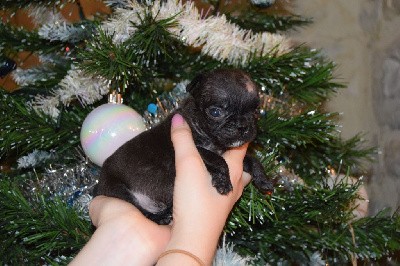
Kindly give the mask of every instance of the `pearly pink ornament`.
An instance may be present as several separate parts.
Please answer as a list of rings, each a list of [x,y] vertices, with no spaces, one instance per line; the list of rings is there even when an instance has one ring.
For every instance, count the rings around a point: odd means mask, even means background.
[[[141,115],[131,108],[121,103],[107,103],[96,108],[86,117],[82,125],[80,136],[81,144],[85,153],[90,160],[98,166],[102,166],[105,160],[126,142],[133,138],[147,129]]]

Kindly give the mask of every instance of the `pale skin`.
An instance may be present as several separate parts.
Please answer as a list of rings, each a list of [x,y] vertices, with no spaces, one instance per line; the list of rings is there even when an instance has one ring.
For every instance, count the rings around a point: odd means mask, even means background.
[[[211,178],[194,144],[189,126],[180,115],[175,115],[172,121],[171,136],[175,151],[176,171],[173,205],[173,225],[158,225],[145,217],[131,204],[116,198],[101,196],[94,198],[89,207],[89,215],[97,229],[89,241],[69,265],[155,265],[199,265],[194,259],[186,255],[178,253],[169,254],[157,260],[161,253],[167,250],[176,249],[183,249],[197,256],[207,265],[211,265],[219,239],[227,218],[234,205],[241,195],[244,187],[250,182],[250,175],[243,171],[243,161],[247,148],[247,144],[228,151],[223,156],[228,165],[233,189],[228,195],[220,195],[211,184]]]

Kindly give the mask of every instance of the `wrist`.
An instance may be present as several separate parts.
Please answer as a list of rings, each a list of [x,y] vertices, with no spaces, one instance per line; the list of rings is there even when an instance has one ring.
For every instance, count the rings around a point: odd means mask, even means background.
[[[201,232],[202,230],[193,229],[189,230],[182,230],[182,229],[173,227],[170,241],[166,247],[166,251],[176,249],[180,250],[184,250],[200,258],[206,265],[210,265],[214,257],[218,243],[221,231],[217,230],[207,229],[203,232]],[[186,260],[187,262],[188,258],[181,258]],[[176,257],[180,255],[174,255]]]
[[[159,257],[157,264],[158,265],[166,264],[167,265],[173,265],[177,264],[182,265],[187,265],[206,266],[207,264],[201,259],[197,256],[192,253],[182,249],[169,249],[161,254]]]

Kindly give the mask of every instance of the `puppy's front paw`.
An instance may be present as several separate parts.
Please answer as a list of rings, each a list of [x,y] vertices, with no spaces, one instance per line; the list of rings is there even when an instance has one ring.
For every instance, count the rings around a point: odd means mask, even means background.
[[[224,173],[221,172],[217,173],[213,173],[212,176],[212,184],[220,194],[225,195],[229,193],[233,188],[231,182],[230,183],[229,173]]]
[[[246,155],[244,161],[244,171],[249,173],[252,177],[253,181],[254,184],[261,193],[271,195],[274,189],[273,184],[268,178],[265,174],[263,166],[260,161],[255,158],[248,155]]]
[[[232,185],[230,181],[229,170],[228,166],[226,162],[222,157],[215,153],[204,148],[198,146],[198,150],[200,153],[207,169],[212,177],[212,184],[220,194],[225,195],[229,193],[233,189]]]
[[[270,180],[269,181],[265,175],[264,176],[255,178],[253,176],[253,180],[254,184],[261,193],[270,195],[272,194],[274,189],[273,184]]]

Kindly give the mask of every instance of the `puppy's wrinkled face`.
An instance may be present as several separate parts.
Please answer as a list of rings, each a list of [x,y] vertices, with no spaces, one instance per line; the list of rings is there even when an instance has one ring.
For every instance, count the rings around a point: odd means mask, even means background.
[[[194,98],[196,106],[198,111],[197,118],[198,125],[212,140],[216,145],[228,148],[237,147],[253,140],[256,135],[256,113],[259,103],[259,99],[256,84],[244,72],[237,70],[216,70],[199,77],[192,85],[188,87],[190,92]]]

